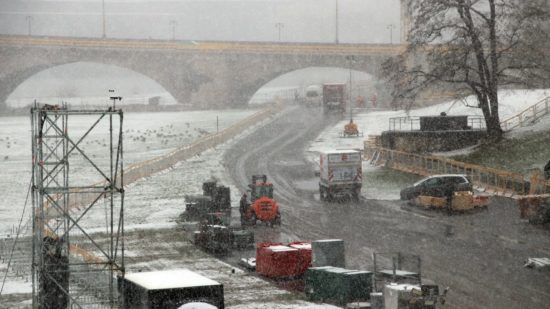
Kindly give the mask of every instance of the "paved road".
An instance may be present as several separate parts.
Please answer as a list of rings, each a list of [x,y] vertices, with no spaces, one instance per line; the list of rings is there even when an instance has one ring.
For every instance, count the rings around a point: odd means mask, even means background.
[[[406,205],[400,201],[363,200],[357,203],[335,204],[319,202],[314,168],[303,156],[308,144],[328,125],[335,123],[335,119],[325,119],[321,114],[304,109],[297,109],[272,122],[236,144],[225,156],[226,166],[237,184],[244,189],[252,174],[266,173],[275,186],[275,196],[282,209],[283,225],[279,228],[255,227],[256,239],[265,241],[310,240],[326,238],[341,238],[345,240],[348,268],[372,269],[372,252],[400,252],[421,255],[423,276],[431,279],[441,285],[451,287],[445,308],[548,308],[550,304],[550,272],[545,273],[521,267],[526,257],[550,257],[550,232],[521,221],[516,206],[504,199],[494,199],[487,211],[451,216],[436,212],[423,211]]]

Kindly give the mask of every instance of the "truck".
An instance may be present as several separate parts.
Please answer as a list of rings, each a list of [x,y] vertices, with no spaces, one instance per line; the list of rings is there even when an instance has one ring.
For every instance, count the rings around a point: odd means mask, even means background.
[[[323,111],[326,114],[335,112],[344,114],[346,106],[345,101],[345,84],[323,84]]]
[[[306,98],[305,99],[305,103],[306,107],[320,107],[321,105],[322,98],[321,93],[321,87],[318,85],[311,85],[306,88],[305,94]]]
[[[320,153],[320,167],[319,176],[320,174],[319,189],[320,199],[323,201],[332,201],[336,199],[350,198],[354,200],[358,200],[360,195],[362,184],[362,165],[361,152],[358,150],[331,150],[329,151],[324,151]]]

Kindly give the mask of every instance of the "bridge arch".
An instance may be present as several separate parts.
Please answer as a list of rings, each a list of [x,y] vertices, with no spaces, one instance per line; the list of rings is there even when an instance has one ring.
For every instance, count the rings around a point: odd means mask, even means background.
[[[115,65],[94,62],[78,61],[66,63],[51,63],[47,65],[36,65],[17,72],[14,77],[9,79],[14,87],[6,91],[7,95],[6,101],[15,101],[14,94],[22,98],[17,101],[30,101],[24,103],[29,104],[34,99],[50,97],[71,97],[83,92],[88,92],[81,96],[108,97],[108,89],[116,89],[116,94],[128,98],[134,95],[157,95],[164,92],[169,93],[165,88],[156,81],[138,72]],[[150,92],[144,91],[139,92],[139,88],[144,86]],[[39,89],[43,93],[36,93],[34,89]],[[29,91],[28,95],[20,93]],[[129,99],[130,103],[135,102]],[[77,93],[67,93],[72,91]]]
[[[311,85],[321,85],[327,83],[338,83],[349,84],[350,72],[349,67],[331,66],[311,66],[297,69],[285,72],[260,86],[251,96],[251,101],[257,102],[261,101],[262,97],[271,98],[271,94],[278,92],[285,92],[289,90],[293,93],[296,88],[299,93],[307,87]],[[352,78],[352,87],[353,95],[362,95],[366,92],[373,93],[378,84],[378,78],[366,71],[351,68]]]

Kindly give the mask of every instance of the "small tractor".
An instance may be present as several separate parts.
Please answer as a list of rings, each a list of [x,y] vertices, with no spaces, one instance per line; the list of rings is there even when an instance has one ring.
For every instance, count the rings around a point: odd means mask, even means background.
[[[345,123],[344,130],[341,134],[341,137],[345,137],[356,136],[356,137],[363,136],[362,132],[359,132],[357,125],[357,124],[354,123],[352,119],[350,119],[350,122],[346,124]]]
[[[246,194],[241,198],[240,207],[239,207],[241,218],[241,226],[250,225],[255,225],[257,220],[264,222],[271,226],[281,224],[281,218],[277,203],[273,198],[273,184],[267,182],[267,175],[252,175],[252,183],[247,186],[249,186],[250,196],[248,200]]]

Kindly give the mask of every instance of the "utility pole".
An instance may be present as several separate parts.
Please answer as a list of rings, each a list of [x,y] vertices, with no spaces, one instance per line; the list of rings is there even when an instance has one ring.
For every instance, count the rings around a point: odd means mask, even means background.
[[[105,5],[105,0],[102,0],[102,38],[105,39],[106,37],[106,22]]]
[[[31,36],[32,32],[32,16],[29,15],[27,16],[26,17],[28,29],[28,36]]]
[[[338,4],[338,0],[335,0],[335,44],[338,44],[339,42],[339,19]]]
[[[348,61],[349,65],[349,88],[348,97],[350,113],[350,122],[353,120],[352,115],[353,104],[352,99],[352,64],[355,60],[355,56],[351,55],[349,55],[345,57]]]
[[[281,39],[281,32],[283,27],[284,29],[284,24],[279,22],[275,24],[275,27],[278,28],[278,40],[280,43]]]
[[[172,31],[172,41],[175,41],[175,35],[177,22],[173,20],[172,19],[169,23],[170,27],[171,25]]]
[[[390,44],[393,44],[393,30],[395,27],[395,25],[391,24],[387,26],[387,29],[391,30],[390,31]]]

